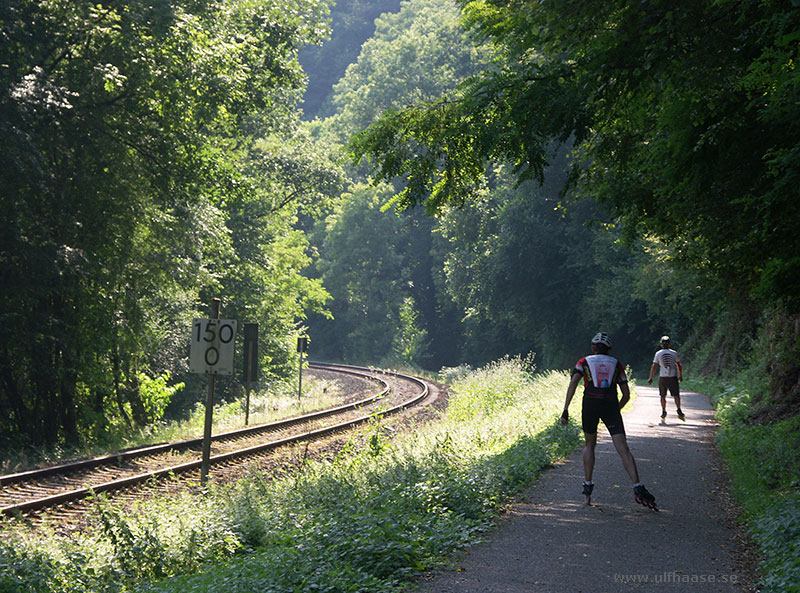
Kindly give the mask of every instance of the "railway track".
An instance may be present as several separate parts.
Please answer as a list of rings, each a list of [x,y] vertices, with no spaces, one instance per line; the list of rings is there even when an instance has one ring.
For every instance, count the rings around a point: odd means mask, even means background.
[[[76,503],[96,493],[129,492],[144,484],[153,484],[169,476],[190,481],[200,476],[202,437],[183,441],[133,449],[102,456],[14,474],[0,475],[0,512],[7,517],[34,515],[42,511]],[[213,435],[210,463],[212,478],[215,469],[234,466],[294,444],[313,441],[367,422],[379,415],[393,414],[420,403],[430,395],[429,384],[417,378],[391,372],[352,366],[311,363],[310,368],[321,372],[360,377],[374,383],[375,393],[346,404],[279,421]]]

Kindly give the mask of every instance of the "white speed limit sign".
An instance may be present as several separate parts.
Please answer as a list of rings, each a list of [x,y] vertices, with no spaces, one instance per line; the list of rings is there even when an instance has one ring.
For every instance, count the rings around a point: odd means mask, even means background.
[[[190,371],[194,373],[232,375],[234,366],[234,349],[237,324],[236,320],[210,319],[194,319],[192,327],[190,358]]]

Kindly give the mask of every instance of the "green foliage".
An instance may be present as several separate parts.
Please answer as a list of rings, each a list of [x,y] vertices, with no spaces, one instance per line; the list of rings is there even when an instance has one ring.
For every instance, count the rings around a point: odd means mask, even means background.
[[[402,207],[424,203],[432,213],[475,196],[492,162],[509,162],[520,179],[542,179],[549,158],[548,145],[554,140],[575,145],[573,179],[579,192],[595,198],[623,223],[631,236],[653,233],[684,251],[684,257],[727,287],[747,291],[758,284],[761,298],[782,299],[797,307],[791,276],[798,250],[794,204],[798,193],[797,103],[789,98],[797,94],[798,11],[786,2],[757,3],[744,0],[639,3],[622,0],[610,2],[577,2],[570,0],[500,2],[462,1],[467,29],[495,44],[501,55],[496,66],[465,82],[456,90],[424,105],[387,109],[376,124],[353,138],[349,146],[355,162],[368,155],[379,179],[403,178],[405,186],[397,198]]]
[[[377,360],[389,353],[392,336],[399,325],[399,313],[407,288],[402,284],[404,261],[408,239],[401,218],[386,215],[380,210],[389,192],[389,188],[379,188],[377,192],[369,186],[359,185],[343,196],[341,204],[326,221],[326,230],[316,266],[321,274],[322,281],[334,298],[330,308],[340,327],[340,357],[350,361]],[[329,339],[328,348],[337,344]]]
[[[375,28],[374,20],[385,12],[397,12],[401,5],[401,0],[338,0],[331,8],[331,35],[329,39],[315,46],[307,47],[300,52],[299,59],[309,77],[309,83],[304,95],[303,108],[305,118],[326,117],[331,115],[330,100],[334,84],[344,75],[348,66],[356,60],[363,44],[374,34]]]
[[[29,537],[24,530],[5,527],[0,546],[0,583],[13,583],[38,592],[163,591],[275,591],[398,591],[410,577],[441,561],[446,554],[471,541],[492,523],[504,504],[533,480],[544,465],[573,449],[579,440],[576,427],[562,428],[557,422],[567,376],[558,373],[531,379],[519,361],[503,361],[462,387],[459,398],[494,401],[493,390],[481,382],[501,381],[505,389],[519,389],[505,395],[509,404],[477,418],[444,418],[388,440],[388,431],[379,437],[380,447],[362,447],[360,440],[374,438],[381,426],[378,422],[344,449],[334,462],[310,462],[301,474],[273,481],[257,471],[235,486],[214,488],[204,496],[185,495],[179,499],[150,500],[135,511],[124,512],[103,501],[97,501],[97,525],[78,534],[38,533]],[[473,408],[488,409],[492,405],[476,404]]]
[[[138,429],[133,430],[122,423],[107,421],[106,429],[101,437],[92,440],[88,439],[79,447],[30,448],[22,449],[14,447],[0,450],[0,461],[3,473],[12,473],[40,466],[58,464],[70,459],[95,456],[133,447],[151,445],[157,443],[181,441],[199,437],[204,433],[205,408],[201,401],[193,400],[179,419],[162,418]],[[272,380],[266,387],[252,390],[250,398],[250,425],[266,423],[340,404],[342,398],[338,385],[325,381],[304,379],[304,391],[302,399],[297,397],[296,375],[290,380]],[[242,398],[216,403],[214,407],[213,426],[214,434],[242,428],[244,420],[243,393]],[[157,396],[164,397],[171,392],[173,400],[179,394],[179,385],[169,386],[162,382],[163,376],[152,380]]]
[[[102,529],[96,542],[97,550],[103,550],[106,556],[93,559],[98,563],[96,572],[112,571],[120,575],[113,577],[123,582],[155,579],[197,569],[208,563],[230,557],[241,545],[226,521],[218,516],[212,507],[204,505],[189,513],[176,514],[170,510],[170,506],[158,501],[149,501],[147,512],[128,515],[109,507],[101,499],[97,509]]]
[[[392,353],[401,362],[412,365],[419,365],[427,354],[427,332],[420,326],[418,314],[413,297],[408,297],[401,303],[398,313],[399,324],[394,336],[392,344]]]
[[[452,383],[453,392],[449,400],[448,414],[456,420],[463,420],[479,418],[485,415],[491,416],[514,403],[520,393],[534,384],[532,374],[534,370],[533,356],[526,359],[518,358],[513,359],[507,358],[487,365]]]
[[[456,87],[462,81],[488,64],[487,50],[475,46],[459,24],[459,10],[452,0],[412,0],[401,3],[401,9],[395,14],[386,13],[375,21],[375,35],[362,45],[358,58],[334,87],[332,102],[335,112],[324,124],[333,129],[341,143],[346,142],[350,135],[365,128],[376,120],[384,110],[412,105],[429,100]]]
[[[778,415],[795,414],[800,403],[800,371],[796,362],[800,356],[800,315],[788,313],[786,309],[779,307],[773,307],[766,310],[762,318],[762,329],[759,334],[757,343],[753,349],[759,369],[769,375],[768,397],[761,397],[763,406],[777,406],[780,410]]]
[[[601,326],[614,335],[636,333],[626,326],[634,297],[620,286],[613,299],[608,299],[611,282],[627,283],[615,269],[631,270],[631,255],[624,249],[613,251],[608,248],[603,230],[587,229],[587,223],[601,214],[588,202],[566,211],[558,207],[559,174],[554,170],[542,188],[528,182],[516,187],[505,169],[497,166],[493,174],[491,186],[484,189],[480,200],[455,208],[444,208],[437,230],[444,240],[443,273],[447,294],[465,311],[467,319],[488,322],[522,344],[527,351],[536,350],[540,365],[550,368],[566,368],[576,360],[586,342],[572,337],[592,334]],[[471,340],[481,343],[479,331]]]
[[[357,183],[342,198],[341,212],[327,222],[327,229],[317,228],[316,247],[322,257],[317,270],[334,299],[331,309],[335,321],[315,320],[310,324],[326,357],[371,362],[407,360],[433,368],[460,362],[459,312],[444,291],[434,222],[418,211],[408,213],[401,219],[379,212],[390,200],[393,190],[385,185],[372,190],[375,198],[367,199],[368,189]],[[384,107],[397,107],[428,99],[455,86],[460,80],[482,68],[488,60],[486,51],[475,48],[459,25],[457,5],[449,1],[415,0],[403,3],[396,14],[385,14],[375,21],[375,35],[362,46],[359,56],[336,85],[331,100],[336,112],[312,125],[312,134],[341,144],[354,132],[374,121]],[[387,336],[402,332],[402,345]],[[350,172],[355,180],[364,179],[359,170]],[[419,331],[409,331],[412,316]],[[379,336],[378,341],[366,345],[371,336]],[[383,274],[393,267],[391,281]],[[339,237],[345,231],[349,236],[346,242]],[[349,287],[341,286],[344,273]],[[384,240],[376,245],[375,234]],[[487,360],[485,349],[480,362]],[[406,304],[413,300],[413,310]],[[404,352],[410,344],[413,351]]]
[[[150,423],[160,420],[165,410],[175,393],[181,390],[185,387],[185,383],[179,383],[171,386],[166,384],[170,378],[170,373],[165,373],[157,377],[151,378],[142,373],[139,377],[140,394],[144,408]]]
[[[800,496],[780,502],[753,521],[753,532],[756,540],[766,559],[762,567],[764,573],[762,590],[769,593],[798,592],[798,579],[800,579]]]
[[[800,440],[800,417],[767,425],[758,425],[732,424],[731,420],[736,418],[735,412],[729,410],[722,416],[726,423],[726,428],[720,432],[719,441],[720,449],[727,459],[730,470],[735,479],[735,487],[741,498],[747,501],[746,513],[758,514],[764,510],[762,505],[769,505],[773,498],[772,493],[786,493],[800,488],[800,456],[797,451]],[[736,405],[746,405],[747,399],[737,399]]]
[[[651,234],[633,242],[619,225],[592,200],[563,202],[560,192],[576,159],[567,159],[570,148],[581,148],[580,137],[564,131],[564,147],[559,148],[560,127],[582,123],[580,98],[575,79],[588,73],[589,64],[577,64],[574,72],[549,54],[530,50],[530,22],[555,16],[557,3],[515,4],[513,10],[499,3],[470,3],[465,11],[467,28],[487,34],[481,40],[495,41],[494,48],[463,36],[455,21],[455,10],[447,3],[434,6],[422,1],[407,3],[399,14],[381,17],[374,38],[364,45],[362,54],[336,86],[337,113],[314,129],[342,140],[355,133],[351,146],[366,148],[383,179],[395,177],[406,187],[391,202],[403,208],[425,201],[439,216],[433,247],[433,275],[439,303],[451,301],[463,317],[458,331],[469,345],[460,348],[462,358],[472,352],[498,353],[537,351],[541,365],[564,367],[578,354],[577,341],[564,337],[592,333],[600,326],[620,337],[619,355],[642,368],[656,335],[665,332],[688,337],[692,326],[686,317],[705,317],[727,293],[691,255],[697,253],[690,242],[669,245]],[[575,39],[558,37],[563,14],[558,23],[541,32],[556,56]],[[530,182],[515,185],[514,172],[519,179],[534,178],[544,183],[540,189]],[[503,47],[515,34],[524,39],[517,45]],[[505,57],[489,67],[493,50]],[[592,11],[581,6],[579,20]],[[436,199],[439,190],[454,199]],[[420,68],[438,73],[426,78]],[[483,31],[482,22],[498,23]],[[358,131],[376,120],[370,131]],[[551,164],[545,176],[544,158]]]
[[[800,535],[800,466],[800,415],[788,420],[765,425],[748,425],[740,422],[742,413],[737,414],[729,409],[723,416],[723,424],[718,437],[720,450],[725,458],[733,480],[734,491],[744,510],[753,536],[764,558],[762,565],[764,591],[775,592],[792,591],[800,574],[800,563],[798,559]],[[746,405],[746,397],[734,402],[733,407]]]
[[[325,4],[314,0],[181,1],[155,0],[122,5],[35,0],[5,2],[0,9],[4,42],[0,54],[0,129],[9,141],[0,155],[0,206],[7,215],[0,245],[0,273],[3,299],[0,402],[9,412],[0,420],[3,436],[53,446],[99,441],[120,425],[136,431],[161,413],[139,378],[169,374],[180,379],[186,370],[186,330],[201,304],[218,295],[234,303],[227,311],[262,323],[265,359],[273,352],[274,367],[286,369],[292,361],[284,339],[308,310],[320,310],[328,296],[318,283],[301,278],[306,245],[292,229],[296,212],[318,213],[339,181],[340,172],[295,129],[294,109],[304,80],[296,60],[299,47],[324,35]]]
[[[52,584],[58,582],[58,564],[50,558],[48,553],[43,550],[37,552],[33,546],[24,546],[16,536],[12,535],[1,538],[0,543],[0,557],[2,557],[2,572],[0,572],[0,589],[9,593],[44,593],[52,591]]]
[[[712,395],[714,400],[720,425],[717,442],[731,476],[733,493],[742,507],[750,531],[762,555],[762,589],[771,593],[796,590],[800,571],[798,560],[800,533],[800,415],[761,424],[754,424],[751,416],[761,414],[760,402],[752,397],[748,385],[753,384],[751,371],[746,371],[724,382],[718,379],[699,382],[695,386]]]

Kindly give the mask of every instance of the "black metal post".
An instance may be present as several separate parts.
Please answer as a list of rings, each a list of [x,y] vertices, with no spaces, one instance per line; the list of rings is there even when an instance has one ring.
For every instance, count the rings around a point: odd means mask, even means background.
[[[215,373],[210,373],[209,378],[205,408],[205,418],[203,444],[201,468],[201,484],[205,486],[209,472],[212,429],[213,417],[213,410],[215,391]],[[219,319],[220,315],[220,308],[221,300],[218,298],[213,298],[211,304],[211,319]]]

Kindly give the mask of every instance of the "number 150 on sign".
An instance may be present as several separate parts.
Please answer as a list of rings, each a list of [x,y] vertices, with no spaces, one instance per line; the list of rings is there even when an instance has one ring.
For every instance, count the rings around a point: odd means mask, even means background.
[[[235,338],[237,324],[236,320],[208,319],[194,319],[192,327],[190,358],[190,371],[194,373],[216,374],[233,375]]]

